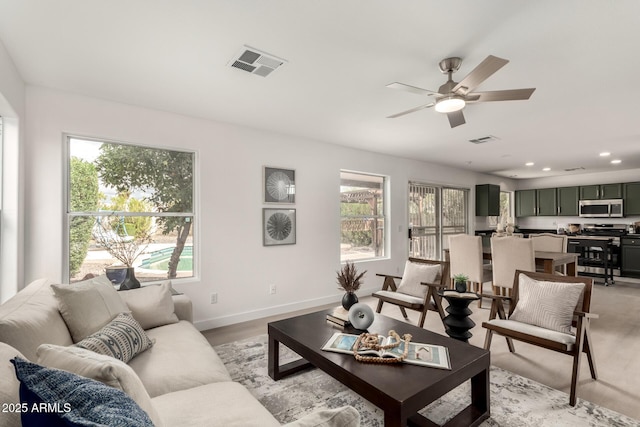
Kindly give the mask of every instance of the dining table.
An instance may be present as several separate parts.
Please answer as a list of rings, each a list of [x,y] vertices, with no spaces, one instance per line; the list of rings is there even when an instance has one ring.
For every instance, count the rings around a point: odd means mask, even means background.
[[[577,260],[578,254],[574,253],[541,251],[535,251],[534,255],[536,267],[542,267],[544,272],[552,275],[558,266],[566,265],[566,274],[569,276],[577,276]],[[488,260],[492,260],[491,247],[483,247],[483,259]]]

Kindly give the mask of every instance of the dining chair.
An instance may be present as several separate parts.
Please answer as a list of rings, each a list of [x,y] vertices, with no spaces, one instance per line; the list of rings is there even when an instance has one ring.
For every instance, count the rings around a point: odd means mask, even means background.
[[[533,247],[533,240],[515,237],[491,237],[492,266],[493,278],[492,284],[492,288],[494,295],[510,296],[513,285],[514,272],[517,270],[535,272],[535,253]]]
[[[529,238],[533,240],[534,251],[560,252],[567,253],[567,236],[549,233],[536,233],[534,234],[529,234]],[[557,272],[559,274],[565,274],[566,266],[560,266]],[[542,272],[542,269],[537,270]]]
[[[483,290],[483,283],[492,281],[491,265],[484,266],[483,261],[482,237],[478,236],[472,236],[465,234],[449,235],[449,252],[450,274],[451,282],[453,285],[453,277],[459,274],[463,274],[467,276],[468,280],[467,284],[472,286],[474,292],[482,294]],[[482,297],[478,301],[478,307],[482,308]]]

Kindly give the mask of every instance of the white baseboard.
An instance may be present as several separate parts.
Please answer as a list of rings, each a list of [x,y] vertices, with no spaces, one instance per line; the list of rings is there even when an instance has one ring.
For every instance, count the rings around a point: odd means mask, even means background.
[[[332,295],[330,296],[306,300],[244,312],[203,320],[195,321],[194,326],[200,331],[212,329],[267,317],[319,306],[331,304],[339,304],[343,295]],[[366,289],[359,289],[358,294],[362,296],[369,296],[380,288],[375,288]]]

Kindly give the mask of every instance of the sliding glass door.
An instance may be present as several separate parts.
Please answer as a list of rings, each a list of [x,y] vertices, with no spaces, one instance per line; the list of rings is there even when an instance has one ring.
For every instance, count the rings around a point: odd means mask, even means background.
[[[439,186],[425,183],[409,182],[409,193],[408,204],[410,235],[409,250],[409,256],[417,258],[439,260],[443,258],[443,249],[448,248],[448,235],[466,233],[468,229],[468,206],[469,190],[465,189]]]

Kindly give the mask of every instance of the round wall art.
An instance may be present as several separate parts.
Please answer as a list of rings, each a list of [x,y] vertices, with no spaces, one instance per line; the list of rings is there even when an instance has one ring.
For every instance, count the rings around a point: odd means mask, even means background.
[[[263,208],[263,246],[296,244],[296,222],[295,209],[281,209]]]
[[[295,203],[295,170],[270,167],[264,167],[264,203]]]

